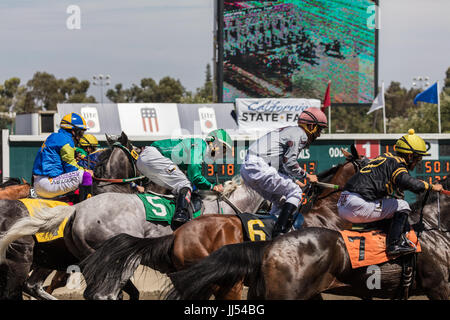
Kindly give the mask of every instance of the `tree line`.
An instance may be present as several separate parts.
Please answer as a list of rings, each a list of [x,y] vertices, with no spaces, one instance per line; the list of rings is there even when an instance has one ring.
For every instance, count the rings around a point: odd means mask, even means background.
[[[46,72],[36,72],[30,80],[23,85],[18,77],[10,78],[0,85],[0,127],[5,128],[10,126],[13,120],[7,116],[8,112],[23,113],[31,113],[43,110],[57,110],[57,103],[97,103],[95,97],[87,93],[91,84],[89,80],[80,80],[75,77],[64,79],[58,79],[53,75]],[[128,88],[124,88],[121,83],[116,84],[114,88],[106,91],[106,96],[112,103],[148,103],[152,102],[189,103],[213,103],[213,80],[209,63],[206,67],[204,84],[194,92],[186,90],[180,80],[167,76],[157,81],[151,78],[142,78],[139,85],[133,84]],[[417,106],[413,103],[414,98],[421,90],[414,88],[409,89],[403,88],[399,82],[392,81],[385,91],[385,95],[387,126],[387,133],[403,133],[412,128],[421,133],[429,133],[438,132],[438,122],[437,105],[419,102]],[[370,106],[331,106],[331,133],[383,133],[383,118],[381,109],[367,115]],[[450,67],[445,73],[445,79],[440,97],[442,133],[450,133]]]

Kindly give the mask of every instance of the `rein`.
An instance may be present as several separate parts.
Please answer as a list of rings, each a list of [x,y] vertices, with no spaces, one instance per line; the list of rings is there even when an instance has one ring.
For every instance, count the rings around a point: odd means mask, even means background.
[[[426,228],[423,222],[423,210],[425,206],[429,196],[431,189],[428,189],[422,202],[419,221],[417,224],[419,228],[418,232],[417,233],[418,240],[420,236],[423,231],[437,231],[441,232],[446,233],[450,232],[450,230],[447,230],[441,229],[440,222],[440,211],[439,194],[437,195],[438,215],[438,227]],[[450,191],[446,190],[442,190],[441,193],[445,195],[450,196]]]
[[[338,192],[342,192],[344,190],[340,185],[337,189],[335,186],[329,187],[333,189],[335,189],[334,190],[327,194],[321,197],[319,197],[315,200],[317,201],[322,200]],[[361,165],[357,160],[359,159],[353,159],[353,158],[347,162],[351,162],[355,169],[355,172],[357,172],[361,169]],[[346,162],[345,164],[342,166],[345,166]]]

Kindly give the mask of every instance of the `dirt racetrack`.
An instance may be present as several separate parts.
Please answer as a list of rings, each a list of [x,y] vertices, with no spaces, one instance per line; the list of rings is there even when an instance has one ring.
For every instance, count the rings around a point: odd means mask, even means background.
[[[161,299],[161,294],[169,283],[167,276],[149,268],[140,266],[135,273],[133,278],[133,282],[140,292],[140,300],[157,300]],[[56,298],[63,300],[84,300],[82,293],[85,287],[83,283],[81,284],[80,288],[71,289],[78,283],[75,278],[70,278],[66,287],[57,289],[53,293]],[[323,296],[325,300],[360,300],[359,298],[350,296],[339,296],[328,294],[324,294]],[[427,297],[423,296],[411,297],[410,300],[427,300]],[[54,273],[52,273],[46,280],[45,285],[49,285],[50,280]],[[124,293],[125,299],[129,297]],[[29,299],[28,295],[23,298]],[[242,298],[245,298],[245,291]]]

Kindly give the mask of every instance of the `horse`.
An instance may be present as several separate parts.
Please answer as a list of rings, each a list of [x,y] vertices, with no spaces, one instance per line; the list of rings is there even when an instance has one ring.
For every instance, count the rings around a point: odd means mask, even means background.
[[[395,298],[404,295],[404,288],[401,280],[402,272],[401,260],[411,255],[401,256],[378,265],[378,286],[373,286],[373,266],[352,268],[348,252],[341,233],[331,229],[311,227],[289,233],[272,241],[262,241],[255,243],[234,244],[223,247],[189,269],[169,274],[173,287],[166,297],[170,299],[207,299],[213,294],[216,287],[231,288],[242,279],[253,282],[253,290],[249,292],[249,298],[270,299],[313,299],[323,292],[356,296],[364,299],[373,298]],[[450,263],[448,256],[450,249],[450,197],[438,193],[422,205],[417,203],[412,206],[413,210],[409,222],[416,222],[413,226],[419,234],[421,249],[421,253],[413,253],[417,271],[412,273],[408,294],[403,297],[425,294],[430,299],[450,299]],[[442,181],[445,190],[450,189],[450,183],[448,178]]]
[[[45,208],[36,213],[34,217],[30,217],[26,208],[21,201],[0,201],[0,230],[8,230],[1,239],[0,244],[1,257],[0,286],[0,298],[7,299],[20,299],[23,285],[32,264],[41,267],[35,276],[31,275],[32,282],[35,281],[33,288],[42,299],[55,299],[42,290],[42,283],[35,282],[45,280],[45,269],[49,272],[54,269],[66,272],[68,266],[76,264],[82,259],[95,250],[102,242],[119,233],[128,233],[135,236],[144,237],[156,237],[172,233],[170,225],[163,222],[149,222],[145,220],[145,212],[144,207],[137,195],[131,194],[106,192],[99,194],[73,206],[58,206],[54,208]],[[136,173],[132,167],[132,162],[126,152],[118,152],[124,148],[118,147],[109,152],[105,151],[104,163],[99,164],[100,169],[94,171],[97,178],[99,173],[106,175],[107,171],[112,178],[97,179],[98,183],[94,190],[113,188],[115,184],[123,184],[129,181],[128,177],[122,173],[125,167],[127,174]],[[234,203],[243,210],[254,212],[263,201],[262,197],[250,192],[244,187],[230,181],[225,187],[225,192],[229,194],[229,202]],[[64,229],[64,237],[50,242],[44,245],[36,242],[33,235],[58,226],[65,218],[69,219]],[[130,298],[137,299],[139,294],[130,281],[124,289],[130,292]],[[112,167],[121,169],[122,177],[116,172],[117,176],[112,175]],[[219,206],[227,209],[227,205],[223,200],[219,200]],[[130,187],[122,185],[115,187],[125,191]],[[205,200],[213,202],[217,204],[217,200]],[[129,167],[123,164],[129,162]],[[12,249],[7,250],[10,244]],[[122,159],[118,158],[121,153]],[[112,165],[112,160],[116,165]]]
[[[24,179],[21,180],[17,178],[11,178],[1,184],[0,185],[0,200],[16,200],[28,197],[30,194],[31,185]]]
[[[240,243],[244,242],[244,232],[240,218],[236,216],[228,216],[213,215],[201,217],[187,223],[178,229],[172,234],[160,238],[144,239],[122,234],[114,237],[107,241],[91,255],[82,262],[83,274],[87,285],[84,295],[86,299],[115,299],[121,287],[134,272],[138,265],[142,264],[163,273],[169,273],[189,267],[226,244]],[[325,190],[318,197],[313,209],[304,215],[304,226],[314,225],[335,228],[342,228],[346,222],[335,215],[331,209],[336,203],[341,193]],[[347,161],[319,175],[323,180],[327,176],[331,176],[331,183],[338,185],[342,188],[347,180],[355,173],[359,165],[360,159],[356,149],[352,148],[353,154],[346,153]],[[221,290],[215,294],[217,299],[240,299],[243,287],[242,282],[229,290]]]

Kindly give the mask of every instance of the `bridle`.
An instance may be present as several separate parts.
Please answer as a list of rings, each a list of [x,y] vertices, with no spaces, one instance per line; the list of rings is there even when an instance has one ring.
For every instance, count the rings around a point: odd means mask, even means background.
[[[133,170],[133,177],[129,178],[107,178],[93,177],[94,180],[104,182],[109,182],[110,184],[121,183],[129,183],[135,181],[144,179],[145,177],[144,175],[138,176],[137,175],[136,161],[138,158],[139,154],[133,149],[131,151],[126,147],[119,142],[116,142],[111,145],[111,149],[118,148],[126,153],[126,155],[132,166]]]

